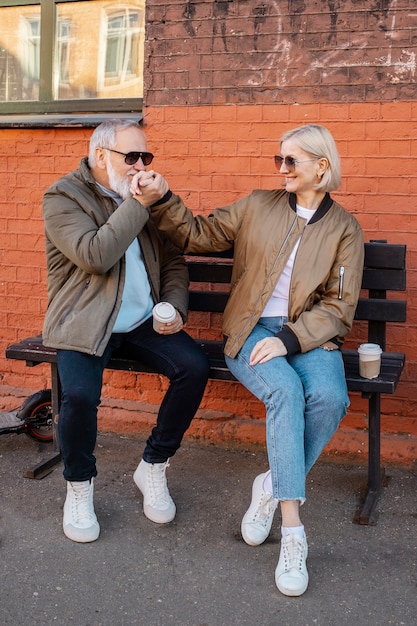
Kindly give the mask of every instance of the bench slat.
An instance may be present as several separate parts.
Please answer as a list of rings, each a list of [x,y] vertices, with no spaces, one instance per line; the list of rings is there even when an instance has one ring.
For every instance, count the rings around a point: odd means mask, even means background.
[[[199,282],[203,283],[207,282],[212,283],[230,283],[232,272],[232,264],[221,261],[214,263],[211,259],[210,262],[214,264],[207,265],[207,262],[190,260],[187,264],[189,276],[191,282]]]
[[[406,318],[407,302],[402,300],[385,300],[374,298],[360,298],[355,313],[355,320],[368,320],[388,322],[405,322]]]
[[[375,392],[392,394],[395,390],[405,363],[405,354],[384,352],[382,356],[381,374],[378,379],[368,380],[360,377],[358,355],[356,350],[343,350],[342,353],[345,365],[347,383],[350,391]],[[56,363],[56,349],[44,347],[41,341],[41,336],[8,347],[6,351],[6,357],[18,360],[24,360],[34,364],[45,362]],[[212,371],[212,378],[226,380],[236,380],[226,366],[223,353],[223,343],[219,341],[196,340],[208,356]],[[140,362],[123,357],[122,353],[115,353],[108,366],[111,369],[139,372],[154,373],[153,369]]]
[[[362,284],[362,289],[377,290],[389,290],[404,291],[406,287],[406,274],[405,270],[389,269],[384,269],[382,272],[380,269],[370,268],[365,268],[363,273]]]
[[[220,292],[207,292],[189,291],[189,310],[193,311],[212,312],[219,312],[223,313],[229,294]]]
[[[406,266],[406,245],[402,244],[393,244],[374,242],[367,242],[364,244],[365,254],[364,266],[366,267],[384,269],[401,269],[405,270]]]

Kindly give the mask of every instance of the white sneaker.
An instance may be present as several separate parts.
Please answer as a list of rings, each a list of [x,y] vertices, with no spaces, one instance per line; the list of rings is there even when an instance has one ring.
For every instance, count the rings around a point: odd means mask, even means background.
[[[266,472],[257,476],[253,482],[252,491],[252,500],[249,508],[242,519],[241,526],[241,531],[243,539],[248,545],[255,546],[262,544],[267,538],[270,532],[275,511],[279,500],[274,499],[271,494],[263,490],[263,482],[268,473]]]
[[[67,494],[64,506],[63,527],[64,534],[70,539],[74,541],[83,543],[95,541],[98,537],[100,532],[100,527],[95,514],[93,502],[94,484],[94,478],[90,481],[73,482],[67,481]]]
[[[281,547],[279,561],[275,573],[275,578],[276,584],[280,592],[287,596],[300,596],[306,591],[309,579],[306,564],[308,552],[307,540],[293,534],[281,539]]]
[[[166,470],[169,465],[169,461],[162,463],[148,463],[142,459],[133,475],[134,481],[142,493],[144,498],[143,503],[143,510],[146,517],[152,521],[158,523],[166,523],[170,522],[174,519],[176,512],[176,507],[170,495],[167,484],[166,477]]]

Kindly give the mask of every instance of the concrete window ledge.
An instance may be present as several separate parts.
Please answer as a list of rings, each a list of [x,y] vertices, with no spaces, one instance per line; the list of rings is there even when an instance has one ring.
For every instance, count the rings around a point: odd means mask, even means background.
[[[39,128],[62,127],[86,127],[90,128],[95,127],[105,120],[110,118],[127,119],[133,119],[139,122],[142,120],[142,114],[138,112],[122,113],[110,112],[105,114],[60,114],[28,115],[0,115],[0,128]]]

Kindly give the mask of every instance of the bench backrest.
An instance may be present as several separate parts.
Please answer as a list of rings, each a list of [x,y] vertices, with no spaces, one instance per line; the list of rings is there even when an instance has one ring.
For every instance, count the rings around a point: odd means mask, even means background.
[[[368,340],[379,344],[385,351],[386,322],[406,322],[406,301],[387,299],[387,291],[404,291],[406,287],[406,246],[399,244],[390,244],[380,241],[365,242],[365,256],[362,289],[368,291],[368,298],[361,294],[355,314],[355,320],[368,321]],[[223,288],[231,281],[233,250],[220,255],[188,255],[187,260],[191,284],[190,289],[190,300],[189,307],[191,311],[222,312],[227,302],[228,291]]]

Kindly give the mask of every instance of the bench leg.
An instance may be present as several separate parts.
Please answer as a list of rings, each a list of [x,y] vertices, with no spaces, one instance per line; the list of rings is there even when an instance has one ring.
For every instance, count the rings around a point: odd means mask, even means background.
[[[58,420],[60,404],[61,387],[56,363],[52,363],[51,366],[52,400],[53,424],[53,433],[54,449],[56,452],[60,452],[60,447],[58,431]]]
[[[61,456],[57,426],[59,410],[60,386],[59,378],[56,364],[51,362],[52,403],[53,427],[53,443],[55,454],[25,473],[25,478],[36,479],[42,479],[52,471],[55,465],[61,461]]]
[[[376,524],[376,515],[375,506],[377,502],[383,482],[384,474],[384,470],[380,466],[380,393],[372,393],[369,399],[368,458],[368,479],[367,492],[364,500],[360,508],[356,513],[353,522],[364,525],[372,525]]]

